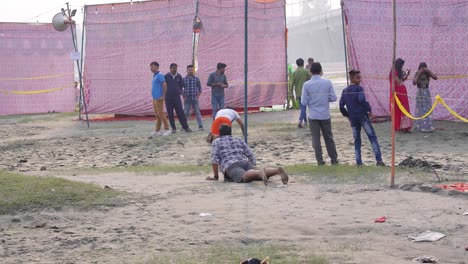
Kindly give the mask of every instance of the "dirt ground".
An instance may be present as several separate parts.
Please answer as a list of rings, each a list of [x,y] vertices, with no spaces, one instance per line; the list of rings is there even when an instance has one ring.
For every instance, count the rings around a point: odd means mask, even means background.
[[[134,166],[181,165],[209,166],[210,147],[204,141],[207,132],[179,133],[164,138],[146,139],[153,128],[152,121],[93,122],[89,129],[74,117],[63,115],[37,116],[0,118],[0,168],[35,175],[51,175],[73,180],[93,183],[132,193],[127,205],[84,212],[71,209],[0,216],[0,255],[2,263],[134,263],[166,251],[194,249],[224,244],[272,243],[282,245],[295,245],[326,255],[331,263],[412,263],[413,258],[423,255],[434,255],[443,263],[468,263],[468,234],[467,230],[468,216],[462,216],[468,209],[467,196],[449,196],[417,191],[389,190],[387,181],[364,184],[313,182],[306,181],[307,175],[291,175],[292,183],[284,188],[274,179],[267,188],[262,183],[242,184],[203,181],[210,173],[187,172],[163,174],[156,172],[98,172],[103,168]],[[281,111],[249,115],[249,143],[258,157],[260,166],[289,166],[307,163],[315,164],[309,130],[295,128],[298,111]],[[440,177],[468,181],[468,125],[460,122],[436,122],[437,132],[429,134],[397,134],[397,164],[410,156],[440,165],[437,170]],[[349,123],[334,110],[332,124],[340,162],[344,164],[354,164],[353,140]],[[381,145],[385,163],[390,163],[390,123],[374,124]],[[415,235],[427,230],[442,232],[448,236],[435,243],[415,243],[408,240],[408,235]],[[363,138],[363,161],[373,166],[374,160],[368,141]],[[388,218],[386,223],[378,224],[373,221],[382,215]],[[397,185],[411,180],[397,176]],[[427,171],[427,181],[433,181],[435,175]],[[209,212],[210,216],[203,217],[199,214]],[[209,127],[210,121],[205,119],[205,127]],[[240,135],[239,129],[234,127],[235,134]]]

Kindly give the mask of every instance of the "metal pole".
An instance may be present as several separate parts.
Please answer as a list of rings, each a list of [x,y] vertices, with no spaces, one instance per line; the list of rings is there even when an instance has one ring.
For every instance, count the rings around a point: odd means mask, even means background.
[[[392,146],[391,155],[392,155],[391,160],[391,182],[390,187],[393,188],[395,187],[395,87],[396,83],[395,76],[395,67],[396,53],[397,29],[396,6],[396,0],[392,0],[393,12],[393,48],[392,65],[391,76],[392,80],[391,85],[392,92],[391,99],[391,123],[392,121],[391,130],[392,128],[391,135]]]
[[[245,22],[244,34],[245,38],[244,49],[244,120],[245,124],[244,133],[244,140],[247,144],[248,140],[248,0],[245,0],[245,12],[244,16],[245,19],[244,24]]]
[[[192,64],[195,68],[195,49],[196,43],[195,45],[196,39],[196,34],[197,34],[194,30],[193,32],[193,37],[192,58]],[[196,23],[198,17],[199,7],[199,1],[197,0],[196,3],[196,12],[194,20],[194,23]]]
[[[83,21],[82,24],[82,30],[81,55],[81,62],[80,69],[82,73],[83,71],[83,63],[84,57],[83,59],[84,49],[84,40],[85,26],[86,8],[86,4],[84,7]],[[82,94],[80,90],[79,108],[79,118],[81,121],[82,109],[82,100],[84,100],[84,97],[83,99]],[[82,81],[81,79],[80,81]]]
[[[288,51],[287,53],[288,37],[289,33],[287,28],[286,9],[286,0],[284,0],[284,25],[285,33],[284,31],[285,41],[285,59],[286,65],[285,63],[286,69],[286,78],[287,82],[286,89],[286,110],[289,110],[289,97],[288,99],[289,91],[289,78],[288,59]]]
[[[343,40],[344,51],[345,59],[346,75],[347,85],[349,86],[348,66],[348,61],[347,48],[346,33],[345,24],[344,5],[344,1],[341,1],[341,8],[342,22]]]
[[[85,111],[87,126],[89,129],[89,123],[86,101],[84,98],[84,93],[82,81],[82,77],[80,63],[78,59],[76,62],[79,76],[80,88],[80,93],[83,99],[83,105],[85,109]],[[71,23],[70,26],[72,37],[74,47],[74,51],[77,52],[78,52],[77,42],[76,35],[76,27],[74,23]],[[69,3],[66,3],[67,7],[68,15],[71,20],[70,12]]]

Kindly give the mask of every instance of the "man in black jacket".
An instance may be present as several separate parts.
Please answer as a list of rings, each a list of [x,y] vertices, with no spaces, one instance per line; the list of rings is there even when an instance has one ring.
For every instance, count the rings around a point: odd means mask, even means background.
[[[185,115],[180,96],[181,96],[182,92],[183,83],[183,79],[181,75],[177,73],[177,64],[173,63],[170,66],[170,72],[165,75],[165,79],[167,84],[167,92],[165,98],[166,108],[169,119],[170,124],[172,128],[172,133],[176,133],[177,129],[175,124],[174,113],[174,109],[180,122],[183,129],[187,132],[192,132],[187,123],[187,119]]]

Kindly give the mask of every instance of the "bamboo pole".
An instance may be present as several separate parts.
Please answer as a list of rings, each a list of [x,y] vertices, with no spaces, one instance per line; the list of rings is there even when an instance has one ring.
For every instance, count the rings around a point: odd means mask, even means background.
[[[391,153],[392,157],[391,158],[391,180],[390,187],[393,188],[395,187],[395,92],[396,80],[394,75],[395,67],[396,54],[397,36],[397,29],[396,6],[396,0],[393,0],[392,6],[393,8],[393,50],[392,61],[391,80],[392,78],[391,87],[392,92],[391,99],[391,123],[392,121],[391,130],[392,128],[391,135],[392,148]]]

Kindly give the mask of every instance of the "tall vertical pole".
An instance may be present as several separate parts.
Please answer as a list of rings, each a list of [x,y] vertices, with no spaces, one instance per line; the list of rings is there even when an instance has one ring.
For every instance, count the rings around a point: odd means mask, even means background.
[[[193,38],[192,60],[192,64],[195,68],[195,62],[196,58],[195,57],[196,41],[196,37],[197,33],[195,32],[195,28],[193,28]],[[199,9],[199,1],[197,0],[196,3],[196,11],[194,21],[193,23],[195,24],[197,21]]]
[[[89,122],[87,108],[86,101],[84,97],[84,93],[83,86],[81,70],[80,64],[79,60],[76,60],[77,67],[79,76],[80,89],[80,93],[83,99],[83,104],[85,111],[87,126],[89,129]],[[78,52],[77,42],[76,31],[76,24],[71,22],[70,26],[72,37],[75,52]],[[69,5],[69,3],[66,3],[67,7],[68,16],[71,20],[71,11]]]
[[[81,62],[80,69],[82,73],[83,71],[84,51],[84,44],[85,26],[86,9],[86,5],[85,5],[83,10],[84,10],[82,26],[82,30],[81,47]],[[79,108],[79,118],[81,121],[82,111],[82,100],[86,100],[82,97],[82,94],[80,90]],[[82,81],[81,79],[80,81]]]
[[[285,41],[285,57],[286,77],[287,82],[286,89],[286,94],[285,92],[286,98],[286,110],[289,110],[289,97],[288,99],[289,91],[289,77],[288,58],[288,54],[287,50],[288,46],[288,36],[289,34],[287,26],[287,17],[286,4],[286,0],[283,1],[284,5],[284,27],[285,33],[284,31]]]
[[[244,120],[245,124],[244,131],[244,140],[247,144],[248,140],[248,4],[249,0],[245,0],[245,12],[244,16],[245,19],[244,24],[245,22],[244,35],[245,39],[244,48]]]
[[[344,53],[345,57],[345,61],[346,75],[347,85],[349,85],[348,68],[348,63],[347,46],[346,35],[345,22],[344,5],[344,1],[341,1],[341,7],[342,23],[343,39]]]
[[[395,71],[396,49],[397,39],[397,29],[396,6],[396,0],[392,0],[393,12],[393,52],[392,61],[391,80],[392,78],[391,87],[392,91],[391,100],[391,123],[392,121],[391,130],[392,128],[391,135],[392,146],[391,155],[392,155],[391,160],[391,182],[390,187],[393,188],[395,187],[395,88],[396,84]]]

